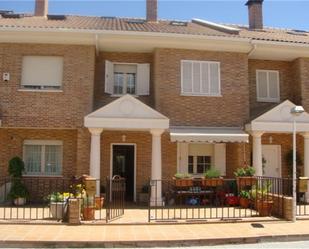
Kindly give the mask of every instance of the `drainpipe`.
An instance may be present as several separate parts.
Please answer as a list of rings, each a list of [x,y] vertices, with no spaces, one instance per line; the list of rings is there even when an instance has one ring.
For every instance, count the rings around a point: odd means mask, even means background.
[[[99,54],[99,35],[97,34],[95,34],[95,42],[96,56],[100,55]]]
[[[254,44],[251,39],[250,43],[252,47],[248,54],[248,58],[249,57],[254,53],[257,48],[257,44]]]

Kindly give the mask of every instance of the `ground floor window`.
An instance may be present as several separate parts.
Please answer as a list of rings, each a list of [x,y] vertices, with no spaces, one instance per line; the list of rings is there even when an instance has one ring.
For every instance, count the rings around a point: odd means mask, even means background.
[[[23,156],[25,164],[25,175],[41,175],[54,176],[62,174],[62,156],[63,146],[62,141],[48,140],[49,141],[37,140],[25,140],[24,145]]]
[[[213,145],[207,144],[190,144],[188,150],[188,173],[191,174],[202,174],[206,172],[207,170],[211,168],[213,149]]]

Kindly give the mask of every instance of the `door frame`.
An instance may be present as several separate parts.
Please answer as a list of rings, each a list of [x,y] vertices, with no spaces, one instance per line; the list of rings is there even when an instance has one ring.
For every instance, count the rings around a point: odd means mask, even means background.
[[[277,157],[278,162],[279,166],[278,164],[279,169],[278,172],[279,176],[277,177],[281,178],[282,174],[282,152],[281,148],[282,149],[280,144],[262,144],[262,147],[264,146],[275,146],[280,149],[278,149],[278,156],[277,154],[278,159]],[[262,152],[263,152],[263,148],[262,148]]]
[[[110,146],[110,177],[112,180],[113,174],[112,176],[113,168],[113,146],[116,145],[129,145],[134,147],[134,184],[133,189],[134,193],[133,194],[133,199],[135,203],[136,201],[136,162],[137,156],[136,158],[137,152],[137,147],[136,143],[111,143]]]

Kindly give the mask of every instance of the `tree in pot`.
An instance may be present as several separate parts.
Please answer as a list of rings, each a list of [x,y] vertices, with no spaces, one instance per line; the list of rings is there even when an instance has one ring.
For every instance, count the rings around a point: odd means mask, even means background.
[[[248,208],[250,204],[250,192],[245,190],[241,190],[243,191],[240,191],[239,196],[239,203],[242,208]]]
[[[258,185],[253,185],[251,191],[250,189],[250,194],[252,198],[252,199],[256,204],[256,208],[259,213],[260,216],[271,216],[271,214],[273,206],[273,202],[272,195],[270,190],[272,185],[270,181],[268,180],[262,182],[257,186]]]
[[[13,157],[9,162],[8,172],[12,178],[12,183],[10,191],[8,195],[8,197],[12,200],[14,204],[18,206],[26,204],[26,200],[29,195],[29,193],[25,185],[22,181],[22,174],[25,169],[24,163],[20,157]]]

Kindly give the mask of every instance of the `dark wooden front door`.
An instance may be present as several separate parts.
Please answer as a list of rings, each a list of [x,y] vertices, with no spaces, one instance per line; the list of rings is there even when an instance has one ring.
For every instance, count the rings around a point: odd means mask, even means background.
[[[134,145],[113,145],[113,176],[118,175],[125,178],[126,182],[126,201],[133,201],[134,199],[134,159],[135,161],[134,154],[135,156],[134,149]]]

